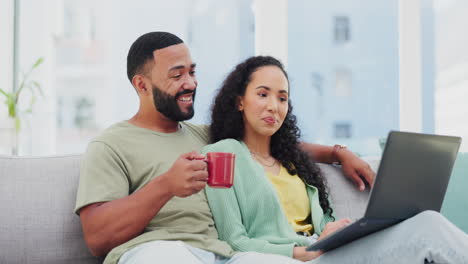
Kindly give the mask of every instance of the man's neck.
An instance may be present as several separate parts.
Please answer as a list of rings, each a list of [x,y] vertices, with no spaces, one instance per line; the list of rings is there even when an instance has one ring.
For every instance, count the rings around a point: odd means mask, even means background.
[[[142,111],[140,111],[134,116],[128,120],[128,122],[138,127],[148,129],[159,132],[166,133],[170,133],[177,132],[180,126],[179,122],[171,120],[166,117],[159,112],[155,111],[151,113]]]

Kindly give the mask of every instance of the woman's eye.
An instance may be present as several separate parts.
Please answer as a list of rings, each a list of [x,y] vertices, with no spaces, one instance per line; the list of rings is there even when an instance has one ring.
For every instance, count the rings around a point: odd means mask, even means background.
[[[172,76],[172,78],[177,79],[181,77],[180,73],[179,75],[176,75]]]
[[[190,71],[190,75],[194,76],[196,72],[197,71]]]
[[[288,100],[285,98],[281,97],[280,100],[282,102],[286,102]]]
[[[260,93],[259,96],[264,97],[268,96],[267,95],[266,93]]]

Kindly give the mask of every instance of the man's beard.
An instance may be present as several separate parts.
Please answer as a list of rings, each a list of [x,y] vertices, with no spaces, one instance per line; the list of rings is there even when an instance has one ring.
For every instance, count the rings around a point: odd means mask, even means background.
[[[195,98],[196,90],[184,90],[180,92],[173,96],[161,90],[154,85],[152,86],[153,92],[153,98],[156,109],[165,116],[170,119],[177,122],[187,120],[192,118],[194,114],[194,110],[193,105]],[[178,104],[178,97],[184,94],[188,94],[189,93],[193,93],[192,98],[192,106],[189,106],[187,109],[188,112],[183,112],[180,108]]]

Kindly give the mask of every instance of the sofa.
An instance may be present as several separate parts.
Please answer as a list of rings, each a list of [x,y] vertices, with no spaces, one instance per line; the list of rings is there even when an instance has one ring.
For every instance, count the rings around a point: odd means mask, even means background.
[[[66,156],[44,157],[20,157],[0,156],[0,258],[0,263],[15,264],[38,263],[59,264],[66,263],[70,264],[77,263],[84,264],[101,263],[102,261],[91,256],[83,240],[81,227],[78,216],[73,213],[79,174],[79,166],[82,155],[68,155]],[[356,218],[361,217],[364,212],[369,192],[358,192],[353,184],[342,175],[340,168],[330,165],[320,164],[322,170],[325,174],[331,188],[331,199],[337,218],[345,217]],[[378,165],[378,160],[368,160],[375,171]]]

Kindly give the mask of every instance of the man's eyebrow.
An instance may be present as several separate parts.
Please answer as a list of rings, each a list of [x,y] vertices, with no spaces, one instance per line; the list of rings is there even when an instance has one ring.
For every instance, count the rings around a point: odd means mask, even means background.
[[[255,89],[263,89],[261,88],[268,90],[268,91],[272,89],[266,86],[260,85],[262,86],[259,86]]]
[[[267,90],[269,91],[272,89],[266,86],[260,85],[262,86],[259,86],[255,89],[262,89],[262,88]],[[284,90],[280,90],[279,93],[282,93],[289,94],[288,91]]]
[[[175,66],[170,68],[169,71],[184,69],[186,67],[183,65],[177,65]],[[196,63],[194,63],[190,65],[190,68],[194,68],[196,67]]]

